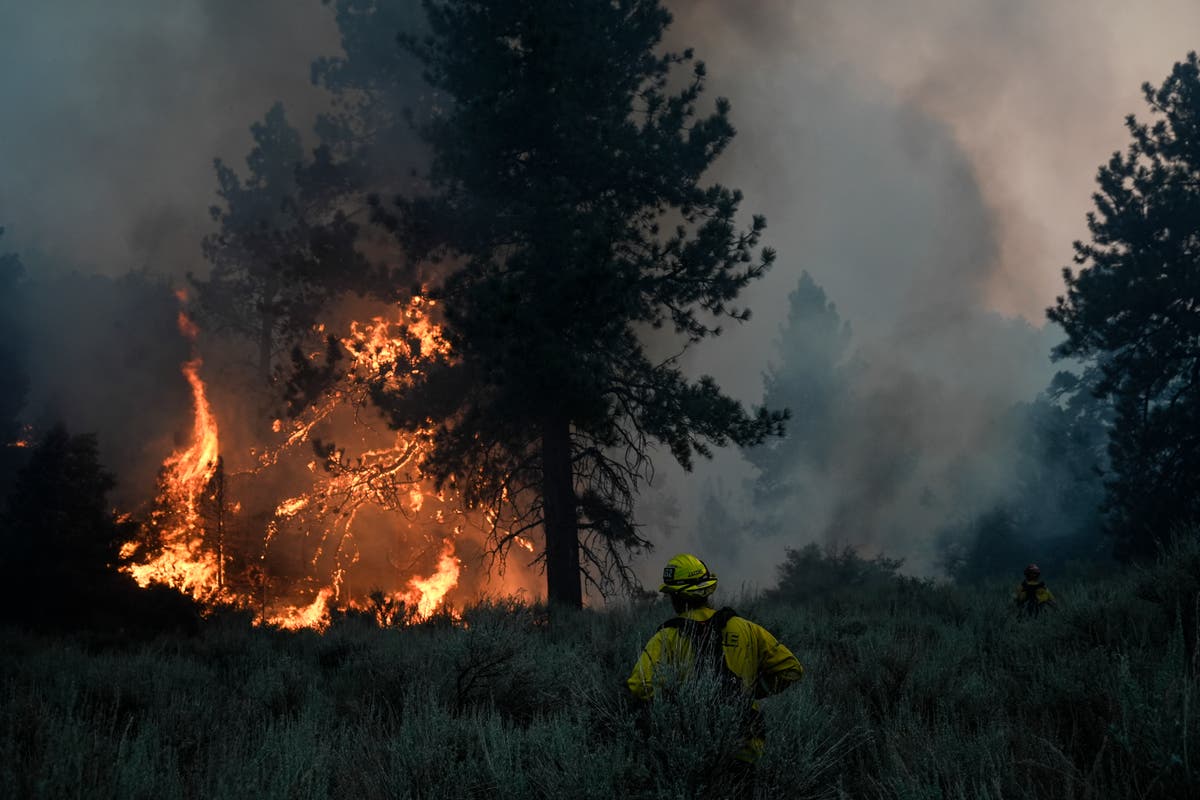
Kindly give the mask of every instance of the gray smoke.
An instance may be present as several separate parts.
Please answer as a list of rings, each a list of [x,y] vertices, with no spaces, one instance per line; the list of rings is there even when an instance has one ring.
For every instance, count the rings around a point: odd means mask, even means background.
[[[768,585],[784,547],[831,539],[908,558],[915,570],[929,569],[932,529],[1007,490],[1012,464],[999,418],[1044,387],[1053,368],[1045,356],[1056,335],[1044,327],[1042,310],[1060,289],[1059,268],[1070,259],[1070,241],[1082,236],[1095,167],[1126,142],[1122,116],[1141,111],[1140,82],[1160,80],[1195,42],[1200,6],[1193,2],[922,0],[901,4],[862,0],[675,0],[671,46],[693,46],[710,67],[710,96],[728,95],[740,133],[712,176],[745,192],[744,210],[768,216],[768,243],[781,252],[776,269],[745,294],[755,319],[696,350],[691,365],[749,404],[762,400],[762,373],[782,357],[772,348],[802,270],[808,270],[853,327],[853,348],[864,365],[833,435],[844,446],[825,471],[802,476],[809,490],[782,511],[796,522],[787,536],[728,544],[697,525],[709,485],[736,521],[758,518],[744,486],[755,475],[739,453],[728,450],[687,477],[671,470],[665,453],[658,460],[664,491],[647,499],[648,520],[660,529],[658,554],[640,563],[649,584],[667,551],[704,546],[739,556],[720,568],[735,582]],[[310,62],[340,49],[333,13],[317,0],[109,0],[0,1],[0,224],[6,226],[5,248],[21,252],[35,281],[66,265],[113,276],[144,266],[176,278],[205,268],[198,250],[214,197],[213,157],[239,167],[251,144],[248,128],[278,99],[304,134],[327,100],[309,81]],[[103,334],[87,340],[82,322],[74,328],[49,325],[60,348],[104,348]],[[78,398],[58,399],[51,369],[34,395],[37,404],[66,408]],[[164,371],[179,357],[180,341],[165,335],[161,353],[143,356]],[[130,390],[103,395],[107,404],[145,401]],[[187,402],[172,369],[171,407]],[[34,312],[54,320],[53,297]],[[90,364],[76,351],[63,361]]]
[[[723,556],[712,561],[737,584],[770,585],[784,549],[815,541],[906,557],[912,572],[935,573],[937,531],[976,514],[1013,490],[1017,458],[1011,408],[1044,390],[1054,370],[1048,351],[1062,336],[1044,323],[1044,309],[1061,289],[1060,268],[1071,260],[1071,240],[1084,237],[1095,168],[1126,143],[1123,115],[1143,110],[1139,84],[1159,81],[1195,43],[1200,6],[1180,1],[1148,4],[939,1],[893,4],[854,0],[806,2],[700,0],[676,3],[672,47],[692,46],[709,67],[709,95],[730,97],[739,134],[713,176],[745,191],[744,211],[767,214],[767,241],[780,252],[776,269],[744,295],[754,320],[695,350],[691,368],[711,375],[747,404],[762,402],[763,373],[786,357],[772,343],[787,315],[787,296],[807,269],[852,327],[858,369],[830,432],[835,454],[823,468],[799,467],[791,477],[802,489],[767,509],[753,501],[750,486],[757,474],[739,453],[726,451],[691,475],[661,469],[659,483],[680,507],[677,530],[641,568],[648,583],[670,551],[702,546]],[[736,521],[722,544],[714,546],[714,493]],[[774,513],[786,528],[767,539],[755,523]]]
[[[176,329],[177,302],[173,294],[189,271],[206,272],[199,241],[212,228],[208,208],[216,199],[213,160],[219,156],[240,170],[252,143],[249,128],[277,100],[283,101],[293,122],[306,131],[326,100],[308,81],[312,59],[339,51],[334,15],[317,0],[178,0],[114,0],[103,3],[49,0],[42,2],[0,2],[0,225],[7,227],[6,247],[22,253],[29,282],[26,307],[32,384],[24,416],[39,429],[60,420],[73,431],[97,433],[103,462],[119,476],[115,504],[133,508],[154,492],[156,470],[169,452],[187,441],[192,398],[179,369],[190,350]]]
[[[248,128],[277,100],[284,101],[292,121],[305,131],[324,100],[308,79],[310,62],[339,48],[333,16],[318,0],[176,0],[166,3],[153,0],[42,0],[35,2],[6,1],[0,4],[0,215],[9,232],[8,246],[17,250],[39,249],[53,262],[66,262],[111,275],[146,266],[177,275],[202,267],[198,243],[209,227],[207,209],[214,197],[213,157],[239,165],[251,144]]]

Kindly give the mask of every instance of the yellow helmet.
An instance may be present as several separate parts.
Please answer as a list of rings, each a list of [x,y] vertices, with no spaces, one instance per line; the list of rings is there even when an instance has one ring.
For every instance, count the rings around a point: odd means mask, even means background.
[[[709,571],[706,565],[698,558],[689,554],[679,554],[669,560],[663,571],[663,583],[659,590],[664,593],[699,598],[709,597],[717,586],[717,576]]]

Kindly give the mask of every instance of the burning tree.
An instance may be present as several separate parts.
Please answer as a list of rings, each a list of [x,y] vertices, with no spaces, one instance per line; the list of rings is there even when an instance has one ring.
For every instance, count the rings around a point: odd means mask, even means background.
[[[229,604],[253,610],[259,621],[286,627],[324,627],[332,605],[367,610],[389,608],[388,620],[430,616],[458,586],[462,563],[456,551],[467,517],[454,493],[434,492],[417,466],[428,445],[428,432],[380,430],[364,424],[370,389],[385,367],[391,371],[390,388],[400,392],[417,378],[426,359],[448,355],[438,327],[428,317],[429,302],[418,297],[387,315],[350,323],[346,335],[331,338],[330,359],[322,361],[323,352],[297,353],[298,367],[318,373],[313,393],[294,398],[292,416],[275,420],[245,463],[245,450],[222,443],[218,415],[202,375],[203,361],[195,354],[196,325],[184,309],[178,317],[180,332],[194,344],[192,354],[181,370],[192,391],[193,419],[187,441],[162,462],[155,501],[143,516],[139,530],[121,549],[127,571],[143,586],[166,584],[208,605]],[[364,564],[357,538],[364,514],[378,527],[382,516],[403,519],[404,538],[416,538],[407,548],[428,556],[404,563],[385,557],[381,565]],[[334,431],[358,434],[360,449],[354,457],[343,447],[322,443],[316,436]],[[381,582],[347,586],[356,567],[378,566],[371,571]],[[231,472],[222,453],[235,453],[242,465]],[[433,573],[423,572],[415,561],[433,558]],[[294,462],[303,458],[309,462],[298,478]]]
[[[246,180],[218,163],[220,231],[205,243],[213,274],[195,282],[208,319],[258,344],[258,378],[274,382],[282,344],[293,344],[286,413],[249,448],[216,441],[217,409],[208,409],[197,359],[184,364],[197,420],[189,443],[164,462],[157,512],[128,554],[140,582],[167,582],[209,601],[256,605],[261,619],[287,625],[319,624],[330,601],[433,610],[459,578],[459,546],[486,537],[486,548],[502,559],[513,544],[537,552],[531,533],[542,530],[550,598],[565,605],[581,605],[581,574],[604,592],[629,577],[625,554],[648,543],[631,519],[634,496],[651,473],[650,448],[662,442],[685,467],[715,444],[752,444],[781,431],[784,415],[763,410],[751,415],[707,378],[691,381],[678,366],[683,350],[720,330],[721,317],[744,321],[749,313],[733,306],[740,290],[770,267],[773,253],[756,249],[765,221],[738,229],[739,193],[700,178],[734,135],[725,100],[709,116],[696,116],[705,76],[700,63],[679,91],[667,89],[673,72],[692,62],[692,54],[654,54],[671,17],[656,3],[576,2],[498,3],[486,13],[466,3],[425,3],[432,38],[407,48],[427,69],[439,104],[417,111],[418,130],[433,155],[429,195],[413,194],[392,147],[409,83],[404,59],[377,58],[378,30],[393,5],[337,3],[347,57],[314,64],[314,77],[335,91],[335,111],[318,125],[323,144],[309,158],[278,107],[256,126]],[[395,210],[370,196],[374,219],[397,236],[385,244],[352,222],[362,195],[374,188],[406,195]],[[358,545],[364,528],[393,527],[416,540],[393,551],[366,552]],[[655,360],[643,345],[648,332],[671,325],[674,356]],[[385,594],[364,583],[385,572],[394,587]],[[307,448],[307,470],[294,469]],[[371,425],[380,412],[391,425]]]
[[[288,124],[283,107],[277,103],[251,131],[256,144],[246,159],[249,175],[245,180],[219,159],[215,162],[221,204],[210,211],[221,229],[204,240],[204,254],[213,267],[206,279],[192,278],[207,321],[256,343],[258,374],[268,384],[279,355],[309,336],[313,327],[340,294],[352,289],[362,291],[367,283],[368,264],[355,247],[359,229],[340,205],[349,177],[342,166],[333,164],[328,148],[318,148],[310,159],[305,156],[299,132]]]
[[[321,126],[322,144],[309,157],[278,104],[250,129],[255,143],[246,160],[248,175],[244,179],[218,159],[216,165],[220,203],[212,212],[221,229],[203,242],[212,270],[206,278],[192,278],[202,322],[219,336],[256,343],[257,372],[236,389],[242,408],[245,395],[261,397],[269,386],[274,402],[286,401],[287,411],[259,430],[245,462],[244,435],[219,443],[216,410],[210,406],[196,357],[183,366],[193,393],[194,422],[189,446],[178,449],[162,466],[156,500],[137,541],[129,544],[133,572],[143,584],[166,582],[201,600],[255,606],[261,619],[291,625],[320,623],[327,600],[352,605],[379,585],[347,587],[352,565],[363,565],[354,530],[364,512],[378,528],[377,510],[406,520],[408,530],[428,540],[422,551],[436,562],[433,576],[385,555],[393,575],[374,570],[383,586],[408,573],[405,585],[390,598],[427,615],[455,585],[460,569],[454,546],[462,520],[453,496],[431,490],[416,466],[426,445],[420,431],[380,433],[369,424],[367,379],[379,374],[382,363],[399,375],[413,375],[423,355],[443,348],[420,300],[395,302],[410,293],[406,283],[393,279],[383,261],[370,262],[361,252],[381,253],[352,220],[371,172],[362,143],[380,133],[346,129],[357,114],[372,131],[380,122],[369,112],[381,104],[344,98]],[[194,340],[197,326],[184,315],[180,329]],[[291,364],[286,369],[279,355],[290,348]],[[256,408],[242,419],[259,419],[264,408]],[[333,73],[334,63],[316,71]],[[303,458],[307,470],[293,468]],[[289,369],[288,381],[275,383]],[[227,468],[221,454],[232,455]]]
[[[647,545],[632,518],[634,496],[652,471],[650,449],[661,442],[686,469],[713,445],[757,443],[782,431],[784,412],[748,412],[707,377],[692,382],[679,367],[682,350],[720,332],[721,317],[743,322],[750,313],[733,305],[742,289],[767,271],[775,255],[767,247],[755,253],[766,220],[756,215],[747,230],[735,222],[742,194],[721,185],[702,185],[702,174],[734,137],[727,100],[717,99],[713,114],[697,115],[706,72],[690,53],[657,52],[671,16],[659,3],[642,0],[502,0],[491,3],[425,0],[430,36],[403,40],[424,66],[438,101],[419,130],[433,153],[429,194],[376,205],[376,218],[394,230],[404,250],[413,258],[449,260],[455,268],[433,294],[444,301],[446,332],[454,356],[425,371],[419,385],[398,393],[383,380],[373,394],[397,428],[420,427],[438,419],[422,469],[442,486],[457,488],[470,503],[506,512],[493,516],[492,545],[499,554],[536,527],[545,531],[544,559],[550,601],[569,606],[582,605],[581,576],[604,592],[630,577],[624,553]],[[655,359],[644,344],[648,333],[668,326],[675,332],[676,355]],[[677,91],[670,87],[676,70],[691,64],[691,75]]]

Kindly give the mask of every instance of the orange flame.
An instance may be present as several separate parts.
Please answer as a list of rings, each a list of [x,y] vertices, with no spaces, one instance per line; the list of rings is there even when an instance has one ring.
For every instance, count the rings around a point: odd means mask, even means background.
[[[266,620],[267,624],[277,627],[292,630],[304,628],[311,628],[322,632],[329,626],[329,613],[328,602],[334,593],[333,589],[327,587],[320,590],[316,598],[309,606],[302,608],[291,608]]]
[[[7,443],[6,446],[12,448],[28,448],[32,447],[33,441],[33,429],[31,425],[26,424],[21,427],[20,432],[15,440]]]
[[[198,501],[216,472],[219,454],[219,437],[217,423],[209,405],[204,384],[200,376],[201,358],[194,357],[183,364],[182,371],[192,390],[194,413],[190,447],[172,453],[163,463],[159,507],[170,511],[159,514],[161,550],[156,557],[146,563],[130,565],[127,569],[142,587],[155,582],[168,584],[199,599],[213,598],[220,588],[220,567],[214,554],[203,547],[202,531]],[[198,329],[182,309],[178,319],[180,332],[193,343]],[[128,542],[122,549],[122,555],[128,558],[136,554],[138,546]],[[180,292],[181,303],[187,297]]]
[[[170,455],[163,463],[159,496],[147,527],[158,538],[152,559],[139,551],[142,545],[131,541],[123,550],[123,556],[143,556],[143,563],[126,567],[142,586],[155,582],[170,584],[206,603],[230,603],[255,610],[258,625],[325,630],[334,605],[363,609],[363,600],[348,593],[347,571],[361,558],[352,534],[359,511],[369,506],[400,513],[409,520],[407,530],[426,538],[444,535],[421,526],[442,526],[467,514],[451,493],[435,492],[420,473],[419,462],[429,446],[431,429],[394,433],[389,443],[379,446],[377,433],[363,439],[375,443],[350,460],[342,448],[330,453],[323,463],[310,462],[307,469],[315,478],[311,488],[276,502],[261,534],[261,550],[232,556],[214,547],[204,523],[211,523],[214,499],[229,513],[237,513],[241,502],[224,503],[223,488],[213,489],[220,456],[219,430],[201,378],[202,361],[195,356],[181,366],[192,391],[194,415],[189,446]],[[449,357],[450,349],[440,330],[427,316],[430,301],[417,297],[390,317],[376,316],[365,323],[353,322],[340,343],[351,358],[339,384],[294,420],[274,419],[269,423],[277,444],[249,454],[258,462],[245,476],[269,469],[300,444],[309,441],[317,427],[343,408],[361,408],[371,383],[383,379],[393,391],[410,387],[430,360]],[[378,595],[394,608],[408,608],[408,619],[428,619],[458,584],[462,570],[453,539],[463,531],[455,526],[452,536],[444,537],[433,574],[408,578],[402,589]],[[183,310],[178,321],[182,334],[193,342],[199,331]],[[286,542],[292,542],[305,574],[297,571],[296,560],[278,549]],[[222,571],[236,559],[239,578],[228,584]]]
[[[195,413],[192,432],[192,445],[184,451],[173,453],[164,463],[163,467],[173,473],[175,485],[185,491],[190,502],[194,504],[196,498],[214,475],[219,453],[219,437],[217,424],[208,402],[204,384],[199,375],[202,362],[198,357],[183,364],[183,372],[192,390]]]
[[[440,553],[436,573],[426,578],[412,578],[409,582],[410,590],[402,596],[405,602],[416,609],[416,616],[420,619],[426,619],[442,604],[446,595],[458,582],[461,564],[455,553],[453,540],[446,540]]]
[[[289,517],[293,516],[303,509],[308,505],[309,499],[302,495],[301,497],[291,498],[280,503],[275,512],[275,516]]]

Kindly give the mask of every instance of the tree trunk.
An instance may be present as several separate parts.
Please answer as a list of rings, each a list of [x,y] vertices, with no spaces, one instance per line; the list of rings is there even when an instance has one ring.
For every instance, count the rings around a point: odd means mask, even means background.
[[[550,417],[543,422],[542,439],[543,469],[543,524],[546,540],[546,565],[548,600],[551,606],[582,608],[582,599],[579,556],[577,505],[574,490],[570,440],[570,422],[564,418]]]
[[[274,275],[269,275],[264,284],[259,326],[259,371],[265,383],[269,385],[272,378],[272,355],[274,347],[274,329],[277,319],[275,303],[278,290],[278,285]]]

